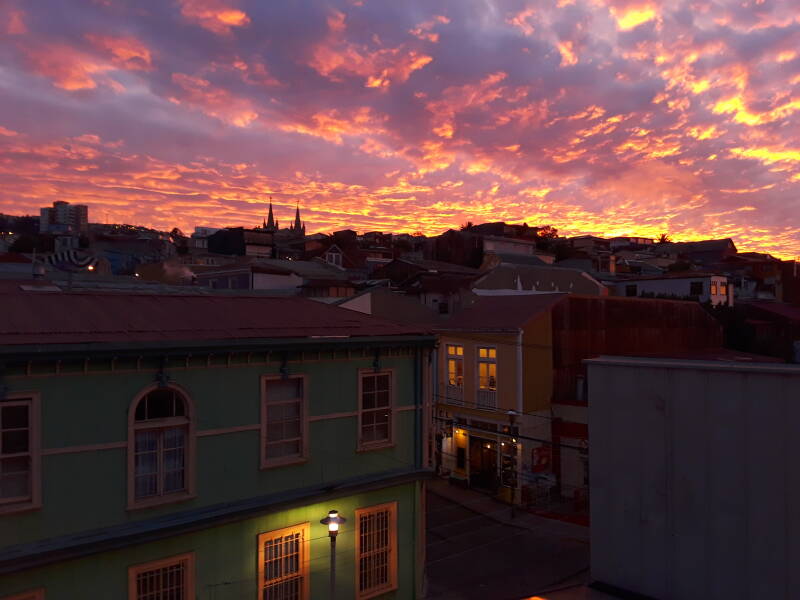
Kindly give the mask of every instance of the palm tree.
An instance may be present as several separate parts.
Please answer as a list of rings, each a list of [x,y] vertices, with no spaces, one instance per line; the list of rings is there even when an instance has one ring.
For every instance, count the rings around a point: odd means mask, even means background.
[[[661,233],[657,239],[657,243],[661,244],[664,243],[669,243],[672,241],[669,234],[667,233]]]

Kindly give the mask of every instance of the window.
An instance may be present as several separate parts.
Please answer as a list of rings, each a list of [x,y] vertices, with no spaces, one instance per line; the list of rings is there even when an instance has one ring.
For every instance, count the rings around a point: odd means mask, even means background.
[[[193,455],[193,441],[188,399],[175,388],[156,387],[143,395],[134,405],[129,448],[131,474],[129,484],[129,503],[130,507],[145,506],[183,499],[191,493],[191,459]]]
[[[194,600],[194,555],[190,553],[158,561],[134,566],[129,568],[128,582],[129,590],[128,600]]]
[[[265,600],[309,600],[309,523],[258,535],[258,574],[259,598]]]
[[[339,249],[335,247],[331,247],[325,254],[324,260],[328,263],[335,266],[342,267],[342,254]]]
[[[717,283],[713,280],[710,285],[710,294],[713,296],[717,295]]]
[[[719,287],[719,294],[723,296],[727,297],[728,291],[728,289],[727,282],[720,282]]]
[[[33,397],[10,396],[7,400],[0,402],[0,512],[10,512],[35,507],[39,502],[39,483],[38,479],[39,463],[37,429],[38,399]]]
[[[397,502],[356,510],[357,529],[356,534],[356,598],[363,600],[395,590],[397,586],[397,553],[396,524]]]
[[[263,378],[262,413],[262,468],[301,461],[306,458],[306,432],[305,381],[304,376],[287,378]]]
[[[487,390],[496,391],[496,348],[482,347],[478,349],[478,354],[479,388],[483,390]]]
[[[464,347],[461,345],[447,344],[448,384],[452,386],[463,387],[464,379],[464,370],[463,365]]]
[[[384,447],[392,444],[392,373],[388,371],[381,372],[362,372],[360,376],[359,429],[359,449],[369,449],[375,447]]]
[[[704,292],[704,285],[702,281],[696,281],[694,282],[690,282],[690,296],[702,296]]]
[[[638,294],[637,285],[635,284],[630,284],[625,286],[625,293],[626,297],[636,297]]]

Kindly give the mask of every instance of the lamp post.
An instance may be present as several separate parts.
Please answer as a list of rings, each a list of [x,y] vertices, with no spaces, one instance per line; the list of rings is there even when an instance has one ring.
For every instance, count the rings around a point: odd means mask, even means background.
[[[344,517],[340,517],[337,510],[330,510],[327,517],[320,520],[320,524],[327,525],[331,544],[330,557],[330,596],[331,600],[335,599],[336,565],[336,540],[339,530],[340,525],[347,521]]]
[[[518,413],[512,409],[507,412],[510,424],[509,431],[512,440],[511,449],[511,466],[512,470],[510,474],[509,481],[511,500],[511,519],[515,518],[516,514],[515,507],[515,500],[517,480],[517,440],[514,428]]]

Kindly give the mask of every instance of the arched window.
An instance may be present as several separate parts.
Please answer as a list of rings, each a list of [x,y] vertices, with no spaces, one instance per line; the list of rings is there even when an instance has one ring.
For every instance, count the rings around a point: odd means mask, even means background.
[[[129,503],[135,506],[155,504],[180,499],[191,492],[191,457],[193,448],[190,403],[183,393],[172,387],[158,387],[148,391],[135,402],[132,408],[129,448],[130,458]]]

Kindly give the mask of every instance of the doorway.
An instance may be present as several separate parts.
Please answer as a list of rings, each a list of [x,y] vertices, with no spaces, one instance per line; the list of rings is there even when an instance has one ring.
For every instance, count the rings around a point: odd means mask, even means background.
[[[471,487],[488,491],[495,493],[498,487],[497,462],[497,445],[496,441],[469,435],[469,478]]]

